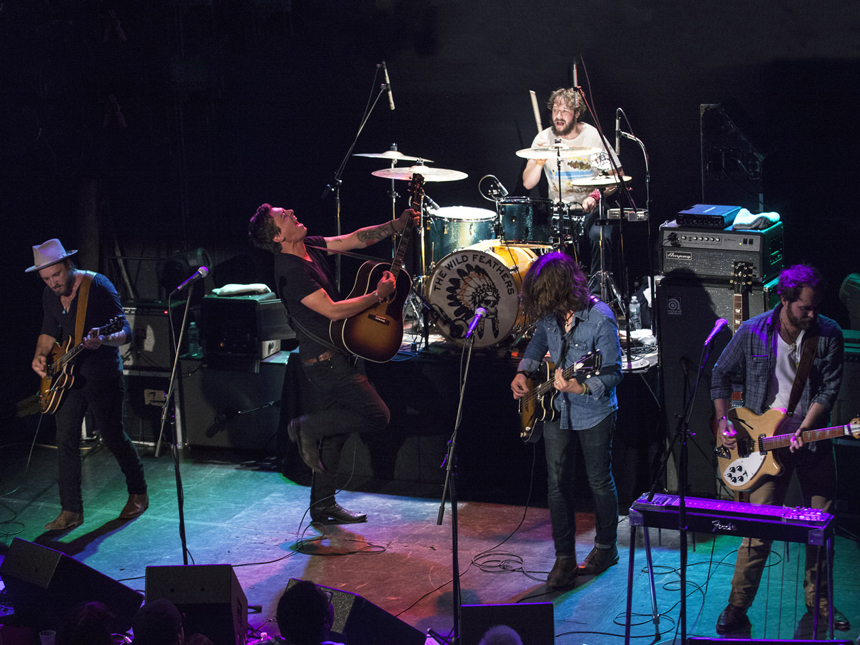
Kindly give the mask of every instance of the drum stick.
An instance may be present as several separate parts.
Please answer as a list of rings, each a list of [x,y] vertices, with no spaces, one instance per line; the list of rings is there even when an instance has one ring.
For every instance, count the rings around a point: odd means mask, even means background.
[[[530,95],[535,119],[538,132],[539,134],[543,129],[541,121],[540,113],[537,101],[536,94],[533,90],[529,90]]]

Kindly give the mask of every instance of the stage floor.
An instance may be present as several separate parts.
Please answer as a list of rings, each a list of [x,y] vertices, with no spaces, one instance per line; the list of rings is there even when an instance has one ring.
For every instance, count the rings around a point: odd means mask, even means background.
[[[350,526],[309,527],[306,512],[309,490],[279,475],[270,460],[241,460],[228,451],[193,449],[181,464],[188,548],[195,564],[231,564],[250,604],[262,607],[248,619],[256,634],[277,632],[274,616],[278,597],[290,578],[300,578],[358,594],[415,628],[447,634],[452,630],[452,544],[450,507],[442,525],[436,525],[439,499],[396,496],[381,493],[341,492],[337,499],[346,507],[368,513],[369,522]],[[41,527],[59,513],[55,481],[55,449],[37,444],[28,463],[28,443],[5,445],[0,453],[2,551],[16,537],[56,549],[143,593],[146,565],[182,565],[173,463],[168,454],[157,459],[143,450],[151,501],[149,510],[138,519],[126,522],[115,519],[126,498],[121,474],[107,450],[89,450],[84,461],[85,524],[60,537],[45,535]],[[548,593],[542,584],[554,560],[547,509],[468,501],[459,508],[459,553],[463,604],[553,602],[556,643],[623,643],[630,531],[626,516],[619,525],[620,563],[598,577],[584,578],[570,591]],[[635,642],[672,642],[679,614],[678,532],[651,530],[660,622],[654,628],[641,530],[636,547],[633,601]],[[715,622],[726,602],[738,538],[718,537],[715,541],[700,535],[688,558],[688,635],[715,637]],[[809,634],[812,625],[796,585],[799,547],[792,543],[787,559],[780,543],[751,615],[753,638],[798,638]],[[837,637],[856,637],[860,630],[860,581],[856,542],[838,537],[835,570],[837,605],[853,623],[850,633],[836,632]],[[593,515],[584,512],[579,517],[579,559],[588,554],[593,538]]]

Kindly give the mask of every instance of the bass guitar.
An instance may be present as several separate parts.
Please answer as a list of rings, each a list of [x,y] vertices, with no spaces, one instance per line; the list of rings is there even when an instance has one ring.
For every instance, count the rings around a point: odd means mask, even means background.
[[[545,422],[557,420],[558,413],[554,406],[554,401],[558,392],[554,385],[555,365],[551,362],[545,360],[531,378],[527,378],[528,393],[518,400],[518,407],[521,423],[520,438],[526,443],[535,443],[541,438]],[[602,355],[598,349],[584,355],[574,364],[564,369],[562,375],[566,381],[575,378],[580,382],[599,374],[602,366]]]
[[[396,279],[396,289],[389,297],[357,314],[343,320],[331,322],[329,328],[331,340],[337,346],[364,359],[376,362],[386,362],[395,356],[401,347],[404,329],[403,318],[404,307],[412,284],[411,277],[402,267],[403,258],[408,247],[413,226],[411,218],[401,234],[400,243],[391,264],[369,261],[360,266],[352,291],[347,298],[353,298],[372,293],[385,271],[390,271]],[[424,177],[413,173],[411,183],[411,207],[415,213],[421,212]]]
[[[45,414],[53,414],[59,406],[66,390],[72,386],[75,378],[73,361],[85,347],[83,342],[70,349],[72,338],[68,337],[62,346],[56,342],[47,358],[46,375],[42,378],[38,395],[40,411]],[[114,317],[106,326],[98,328],[97,335],[109,335],[122,330],[124,323],[122,317]]]
[[[792,434],[777,434],[787,418],[785,410],[777,408],[771,409],[760,416],[746,408],[740,407],[729,410],[727,415],[731,421],[737,434],[737,443],[735,448],[717,447],[715,451],[717,456],[719,473],[727,487],[735,491],[745,491],[751,489],[763,475],[779,475],[782,469],[774,450],[791,446]],[[860,439],[860,418],[855,418],[849,424],[816,430],[803,431],[802,436],[804,444],[844,436]]]

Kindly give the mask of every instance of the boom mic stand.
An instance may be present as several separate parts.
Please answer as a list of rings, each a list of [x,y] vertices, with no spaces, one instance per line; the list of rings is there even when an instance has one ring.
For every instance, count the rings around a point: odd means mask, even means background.
[[[335,172],[333,180],[325,187],[321,197],[322,201],[326,199],[330,191],[334,190],[335,194],[336,212],[336,233],[339,237],[342,233],[341,218],[341,203],[340,190],[342,183],[342,176],[348,161],[363,130],[366,125],[382,94],[388,90],[388,85],[383,82],[375,98],[366,111],[362,118],[355,136],[338,168]],[[341,287],[341,255],[336,256],[336,286],[339,291]],[[380,66],[377,64],[377,73],[374,77],[374,84]]]

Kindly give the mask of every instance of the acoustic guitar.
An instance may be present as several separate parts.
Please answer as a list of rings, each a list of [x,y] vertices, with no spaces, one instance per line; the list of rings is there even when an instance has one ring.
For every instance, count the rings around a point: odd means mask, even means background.
[[[38,395],[40,411],[45,414],[53,414],[59,406],[65,393],[74,384],[74,360],[85,347],[83,342],[70,349],[72,339],[70,335],[62,345],[56,342],[47,358],[46,376],[42,378]],[[106,325],[97,329],[97,335],[109,335],[122,330],[124,322],[122,317],[116,316]]]
[[[749,491],[763,475],[778,475],[782,469],[774,450],[789,447],[794,434],[778,434],[787,417],[785,410],[777,408],[770,409],[760,416],[745,407],[730,409],[727,415],[731,421],[737,434],[736,448],[730,449],[721,446],[715,449],[717,457],[719,473],[726,486],[735,491]],[[855,418],[849,424],[816,430],[804,431],[802,437],[804,444],[844,436],[860,439],[860,418]]]
[[[557,420],[558,413],[553,404],[558,392],[554,385],[555,365],[551,362],[545,360],[531,378],[527,378],[528,393],[518,400],[518,407],[521,423],[520,438],[526,443],[535,443],[541,438],[545,422]],[[566,381],[575,378],[580,382],[599,374],[602,364],[602,355],[599,349],[584,355],[572,365],[564,369],[562,375]]]
[[[353,288],[348,297],[353,298],[372,293],[385,271],[390,271],[396,279],[396,290],[387,298],[351,317],[330,323],[329,331],[332,342],[337,346],[364,359],[379,363],[386,362],[395,356],[401,347],[404,329],[403,314],[405,303],[411,288],[411,277],[402,267],[403,259],[409,244],[413,226],[411,218],[401,234],[400,243],[391,264],[369,261],[364,263],[359,269]],[[420,174],[413,174],[411,182],[411,207],[416,213],[420,212],[424,189],[423,185],[424,179]]]

